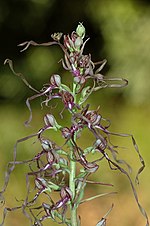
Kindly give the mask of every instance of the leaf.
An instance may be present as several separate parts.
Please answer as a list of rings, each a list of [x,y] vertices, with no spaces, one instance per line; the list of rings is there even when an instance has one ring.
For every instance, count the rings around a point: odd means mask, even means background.
[[[81,96],[78,103],[80,105],[84,103],[87,98],[88,98],[91,93],[91,89],[92,90],[90,86],[88,86],[84,88],[83,89],[81,93]]]
[[[115,194],[118,192],[110,192],[108,193],[104,193],[93,196],[88,198],[81,201],[80,204],[84,203],[85,202],[90,201],[97,198],[109,195]]]
[[[95,225],[97,226],[106,226],[106,219],[103,219],[102,217],[101,221],[97,222],[99,223]]]
[[[96,225],[97,226],[106,226],[106,218],[111,211],[114,205],[112,204],[111,208],[107,211],[107,212],[102,218]]]
[[[59,88],[60,88],[60,92],[61,90],[64,91],[69,91],[67,92],[72,93],[69,87],[64,84],[61,84]]]
[[[68,156],[68,155],[64,150],[60,149],[55,151],[58,153],[58,154]]]
[[[84,153],[85,155],[90,153],[90,152],[94,153],[95,151],[94,147],[90,146],[91,147],[86,147],[88,148],[84,149]]]
[[[84,178],[82,181],[78,181],[78,184],[76,190],[76,201],[75,204],[77,208],[80,203],[84,195],[84,189],[86,185],[86,181],[85,183]]]

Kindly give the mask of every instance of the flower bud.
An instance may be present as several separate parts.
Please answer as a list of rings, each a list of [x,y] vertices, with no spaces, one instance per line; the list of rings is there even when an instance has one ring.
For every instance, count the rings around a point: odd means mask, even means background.
[[[74,43],[73,42],[70,38],[69,35],[64,35],[64,43],[65,47],[69,49],[71,51],[73,51],[74,47]]]
[[[71,137],[71,132],[69,128],[65,127],[61,129],[61,130],[63,137],[67,139]]]
[[[41,189],[45,189],[47,186],[47,181],[46,183],[45,179],[41,178],[36,178],[35,180],[35,184],[37,188],[41,190]]]
[[[86,80],[85,79],[83,76],[78,76],[74,77],[74,82],[80,84],[84,84]]]
[[[41,138],[43,139],[41,139],[41,144],[42,148],[46,151],[48,151],[52,149],[52,142],[50,140],[46,139]]]
[[[58,87],[61,85],[61,77],[57,74],[55,74],[51,76],[50,81],[53,86]]]
[[[85,28],[82,24],[81,22],[77,27],[76,31],[77,35],[83,39],[85,35]]]
[[[44,121],[47,127],[48,126],[55,127],[56,123],[56,121],[53,115],[49,114],[46,114],[44,118]]]
[[[83,43],[83,41],[81,37],[78,37],[75,41],[74,45],[76,49],[80,49],[80,48]]]
[[[70,199],[72,198],[72,193],[69,187],[62,187],[61,192],[60,190],[60,195],[63,200],[65,197],[69,197],[67,198]]]
[[[50,151],[48,152],[47,153],[47,159],[48,163],[53,164],[55,159],[54,160],[54,156]]]

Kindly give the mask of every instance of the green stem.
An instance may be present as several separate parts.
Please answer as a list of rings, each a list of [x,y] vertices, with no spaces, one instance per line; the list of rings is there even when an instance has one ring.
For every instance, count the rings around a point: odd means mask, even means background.
[[[72,142],[70,142],[70,168],[69,185],[70,189],[72,193],[72,200],[73,200],[71,204],[70,205],[70,209],[71,221],[71,225],[74,226],[78,226],[77,213],[77,209],[76,205],[74,205],[73,201],[74,201],[76,193],[75,183],[76,171],[76,162],[72,159],[74,159],[74,150]],[[73,91],[74,101],[76,104],[76,84],[73,83]],[[76,140],[76,133],[74,139]]]
[[[70,169],[69,184],[70,189],[72,193],[72,200],[74,200],[75,196],[75,184],[76,168],[76,162],[72,160],[73,158],[73,146],[71,143],[70,148],[71,146],[70,151]],[[76,205],[74,205],[73,201],[70,205],[71,222],[71,225],[74,226],[78,226],[77,217],[77,210]]]
[[[77,217],[77,209],[76,208],[72,208],[71,213],[71,225],[74,226],[78,226]]]
[[[75,180],[76,166],[76,162],[72,160],[73,156],[73,152],[71,149],[70,158],[71,156],[70,165],[70,188],[72,192],[73,200],[75,196]]]

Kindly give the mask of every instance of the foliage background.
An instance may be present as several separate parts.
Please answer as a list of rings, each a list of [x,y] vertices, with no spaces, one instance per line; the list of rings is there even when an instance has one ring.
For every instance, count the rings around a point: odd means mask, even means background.
[[[16,140],[32,133],[40,128],[42,124],[42,116],[45,110],[41,112],[39,100],[32,104],[34,117],[31,128],[25,128],[23,123],[27,118],[29,113],[25,105],[25,101],[32,93],[20,80],[11,73],[8,67],[3,65],[4,60],[8,58],[12,59],[15,65],[16,71],[22,72],[30,83],[39,90],[42,86],[42,84],[48,82],[49,76],[55,72],[62,74],[63,72],[61,65],[57,63],[61,57],[61,53],[57,47],[46,48],[38,47],[36,48],[32,47],[27,51],[20,54],[18,44],[27,40],[34,40],[38,42],[50,41],[50,35],[55,32],[60,31],[64,33],[69,33],[76,28],[78,22],[83,22],[90,40],[87,44],[86,51],[91,53],[93,61],[97,61],[105,58],[109,61],[103,72],[107,76],[119,77],[124,77],[130,81],[128,87],[121,89],[107,89],[100,91],[90,99],[92,107],[100,105],[101,113],[105,118],[109,118],[112,122],[111,131],[131,133],[134,134],[146,163],[146,169],[140,177],[140,186],[137,188],[140,200],[150,217],[150,195],[149,191],[150,171],[150,156],[149,152],[150,142],[150,126],[149,122],[150,108],[149,102],[150,96],[150,81],[149,77],[150,65],[150,6],[149,1],[143,0],[94,0],[70,1],[64,0],[60,1],[56,0],[0,0],[0,120],[0,157],[1,161],[0,168],[0,185],[2,186],[4,178],[4,172],[7,162],[12,159],[13,147]],[[109,217],[107,222],[109,226],[117,225],[126,226],[141,226],[145,223],[139,212],[133,197],[130,187],[126,178],[118,173],[110,171],[107,165],[101,167],[101,175],[94,175],[101,181],[109,182],[115,185],[113,189],[118,192],[118,195],[99,199],[90,202],[80,207],[80,212],[83,226],[87,226],[96,225],[97,221],[102,217],[113,202],[116,205]],[[12,175],[7,195],[8,199],[8,205],[12,206],[15,202],[15,196],[21,199],[25,193],[25,179],[24,169],[16,168],[16,174]],[[139,164],[134,153],[131,142],[126,141],[129,147],[121,155],[127,159],[133,166],[134,172],[138,168]],[[28,225],[27,221],[20,213],[10,213],[5,226],[11,225],[15,226],[20,225]],[[19,158],[31,157],[32,153],[35,149],[32,141],[19,145],[18,154]],[[104,187],[89,186],[86,196],[103,192],[110,190]],[[114,141],[125,145],[126,142],[121,139]],[[51,225],[48,221],[45,225]]]

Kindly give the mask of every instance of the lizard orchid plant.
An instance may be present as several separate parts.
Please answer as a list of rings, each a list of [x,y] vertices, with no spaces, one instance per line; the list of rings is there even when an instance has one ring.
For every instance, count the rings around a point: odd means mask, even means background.
[[[115,194],[117,192],[103,193],[84,199],[85,189],[89,183],[108,186],[113,186],[112,184],[89,180],[93,174],[100,169],[100,165],[102,161],[106,161],[110,170],[118,170],[128,178],[130,184],[136,201],[141,213],[146,218],[146,226],[150,225],[146,212],[139,202],[134,183],[130,177],[131,169],[130,165],[124,160],[118,158],[119,150],[119,146],[113,144],[111,140],[113,136],[128,137],[132,142],[134,148],[141,163],[141,166],[138,171],[135,180],[139,183],[138,177],[145,167],[144,161],[140,153],[134,137],[130,134],[112,132],[109,128],[111,124],[109,120],[102,117],[99,111],[99,107],[96,109],[91,109],[88,99],[94,92],[104,88],[123,87],[127,85],[128,81],[122,78],[105,78],[101,72],[106,63],[106,60],[95,62],[92,61],[91,54],[84,54],[85,45],[89,39],[84,40],[85,36],[85,27],[80,22],[75,31],[70,34],[65,35],[58,33],[51,35],[52,41],[40,44],[33,41],[28,41],[18,45],[24,48],[20,51],[24,51],[30,46],[45,46],[58,45],[65,56],[60,61],[64,70],[70,73],[72,83],[69,86],[63,83],[63,76],[56,74],[52,74],[48,82],[40,91],[32,87],[21,73],[16,72],[10,59],[5,59],[5,65],[7,62],[14,74],[20,77],[25,84],[34,92],[33,96],[27,98],[26,103],[29,110],[29,117],[25,124],[27,126],[32,122],[32,112],[31,103],[34,99],[38,98],[42,99],[41,105],[50,106],[53,98],[57,102],[61,101],[64,106],[64,111],[68,112],[70,121],[64,126],[65,119],[61,111],[59,119],[52,112],[52,110],[45,115],[43,121],[43,127],[33,134],[18,140],[14,147],[14,154],[13,161],[8,163],[5,175],[5,182],[0,195],[1,200],[5,202],[3,197],[8,185],[10,177],[16,166],[24,164],[29,168],[26,177],[27,194],[25,198],[18,206],[11,208],[5,205],[3,215],[3,219],[0,226],[4,225],[6,216],[8,212],[20,209],[23,213],[30,221],[30,225],[39,226],[43,225],[46,219],[55,222],[69,226],[80,226],[82,223],[82,219],[78,214],[78,207],[83,203],[105,195]],[[35,150],[31,159],[17,161],[17,147],[19,143],[26,141],[34,137],[38,141],[41,148],[38,152]],[[83,147],[78,144],[85,129],[93,138],[91,146]],[[58,145],[52,138],[45,136],[45,131],[56,131],[63,141],[62,145]],[[105,226],[107,216],[113,208],[113,203],[107,212],[95,226]],[[53,192],[56,192],[60,197],[56,202],[53,197]],[[39,206],[39,198],[41,202],[41,197],[45,196],[44,200]],[[62,120],[62,124],[57,122]]]

